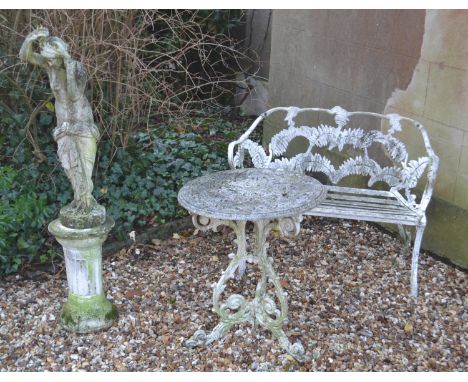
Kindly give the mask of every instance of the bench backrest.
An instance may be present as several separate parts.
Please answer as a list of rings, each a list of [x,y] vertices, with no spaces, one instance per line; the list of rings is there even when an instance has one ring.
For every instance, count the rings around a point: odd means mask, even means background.
[[[385,182],[391,190],[398,191],[404,198],[409,206],[425,210],[432,195],[438,163],[438,158],[431,147],[427,132],[418,121],[395,114],[381,114],[366,112],[349,112],[337,106],[332,109],[284,107],[271,109],[261,115],[241,137],[229,145],[228,157],[231,168],[243,167],[244,159],[244,151],[248,152],[255,167],[281,168],[303,172],[322,172],[329,178],[332,184],[336,184],[345,177],[351,175],[360,175],[369,176],[368,186],[372,187],[376,182]],[[267,155],[262,146],[248,138],[257,125],[268,116],[278,112],[284,113],[288,127],[272,137]],[[405,144],[395,137],[395,133],[402,130],[401,121],[408,121],[418,129],[422,137],[427,155],[410,161]],[[376,117],[389,122],[389,130],[385,133],[379,130],[366,131],[361,128],[347,128],[350,117],[361,115]],[[336,126],[321,124],[316,127],[296,126],[295,119],[298,114],[311,111],[328,113],[334,116]],[[322,153],[313,152],[317,148],[342,150],[347,146],[359,151],[358,155],[348,158],[337,167]],[[390,166],[382,166],[369,156],[368,149],[372,144],[380,144],[390,160],[394,163]],[[307,150],[290,158],[283,157],[291,141],[299,136],[309,141]],[[419,204],[411,191],[425,172],[427,176],[427,182]],[[236,145],[238,149],[234,155]]]

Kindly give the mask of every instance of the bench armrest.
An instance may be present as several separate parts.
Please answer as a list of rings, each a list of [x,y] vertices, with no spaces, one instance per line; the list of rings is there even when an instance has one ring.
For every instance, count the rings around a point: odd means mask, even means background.
[[[427,174],[427,183],[423,192],[419,205],[420,209],[425,211],[430,201],[434,189],[435,181],[439,163],[439,158],[432,149],[427,132],[423,126],[417,121],[413,121],[413,122],[420,132],[423,138],[426,149],[428,156],[432,159],[431,168]]]
[[[233,169],[236,167],[234,161],[234,150],[236,146],[241,144],[248,139],[248,138],[252,132],[253,132],[260,122],[268,116],[270,111],[261,114],[243,134],[236,140],[232,142],[228,145],[228,162],[231,169]]]

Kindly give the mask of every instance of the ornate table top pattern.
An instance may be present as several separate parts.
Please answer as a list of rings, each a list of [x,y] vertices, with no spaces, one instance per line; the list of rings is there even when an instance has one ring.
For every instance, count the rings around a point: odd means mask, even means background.
[[[180,204],[192,213],[216,219],[231,220],[244,220],[255,221],[261,219],[274,219],[299,215],[319,204],[325,197],[326,191],[320,182],[306,175],[271,169],[249,168],[245,169],[229,170],[208,174],[190,181],[179,191],[178,198]]]

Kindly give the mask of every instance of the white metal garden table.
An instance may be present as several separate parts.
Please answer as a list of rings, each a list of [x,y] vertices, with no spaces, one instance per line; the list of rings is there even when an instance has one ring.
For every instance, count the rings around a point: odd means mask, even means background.
[[[206,175],[188,182],[179,192],[178,197],[179,203],[191,213],[194,225],[201,230],[216,230],[219,225],[231,226],[236,235],[237,253],[229,256],[233,259],[214,287],[213,296],[213,309],[220,317],[220,323],[208,334],[199,329],[185,344],[191,347],[210,343],[220,338],[235,324],[246,322],[263,327],[271,331],[282,347],[295,358],[301,361],[304,357],[304,347],[298,342],[291,344],[282,328],[287,319],[288,307],[285,295],[279,279],[272,266],[272,261],[267,256],[267,237],[271,229],[278,229],[282,235],[295,235],[299,233],[302,214],[319,204],[326,197],[326,190],[317,180],[302,174],[270,169],[251,168],[223,171]],[[223,298],[223,293],[229,280],[235,278],[236,270],[239,278],[243,275],[247,262],[258,264],[260,272],[260,278],[256,287],[254,299],[249,301],[240,294],[232,294]],[[252,251],[248,251],[245,228],[248,220],[254,223],[255,247]],[[270,289],[268,282],[273,283]]]

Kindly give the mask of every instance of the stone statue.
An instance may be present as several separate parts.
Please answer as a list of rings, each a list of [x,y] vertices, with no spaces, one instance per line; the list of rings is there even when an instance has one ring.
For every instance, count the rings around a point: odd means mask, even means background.
[[[73,188],[74,198],[70,204],[60,210],[60,220],[66,226],[73,228],[88,228],[103,224],[105,220],[105,208],[97,204],[92,194],[93,187],[92,175],[99,136],[99,131],[94,122],[91,107],[84,93],[86,88],[87,74],[83,65],[70,57],[68,44],[58,37],[50,37],[47,28],[37,28],[27,36],[21,47],[19,56],[22,60],[41,67],[47,71],[52,91],[55,97],[55,109],[57,120],[57,126],[52,133],[58,145],[58,154],[60,161]]]
[[[106,297],[102,277],[102,245],[115,223],[111,217],[106,215],[105,207],[99,205],[92,195],[93,186],[92,175],[99,136],[98,128],[94,123],[91,107],[85,95],[87,75],[83,65],[71,58],[68,46],[62,39],[50,36],[46,28],[37,28],[26,37],[19,54],[20,59],[45,69],[48,75],[52,91],[55,97],[55,108],[58,126],[52,132],[57,143],[59,159],[73,188],[74,198],[72,202],[60,210],[59,218],[51,222],[48,227],[49,231],[63,247],[68,283],[68,298],[61,312],[60,321],[63,327],[73,332],[87,333],[109,328],[117,318],[117,309]]]

